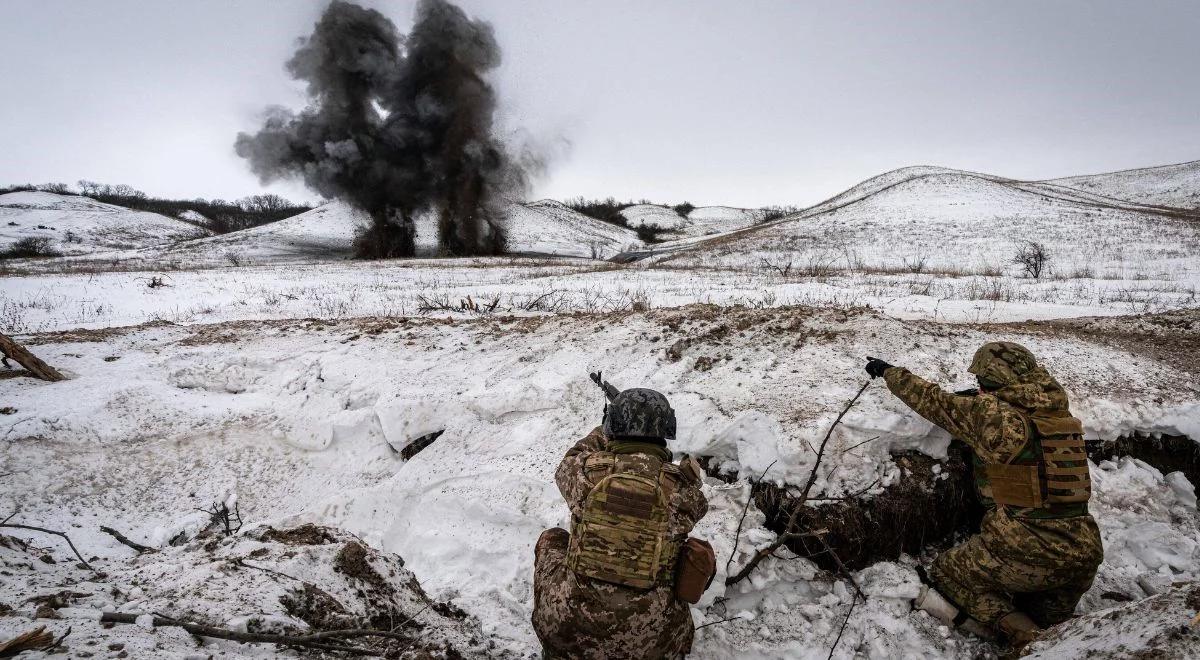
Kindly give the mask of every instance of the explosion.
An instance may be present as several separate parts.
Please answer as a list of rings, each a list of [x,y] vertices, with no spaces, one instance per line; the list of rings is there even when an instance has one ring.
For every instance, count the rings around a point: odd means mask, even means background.
[[[443,252],[454,255],[499,254],[505,250],[504,209],[510,200],[525,195],[529,176],[495,133],[496,92],[484,76],[500,64],[500,51],[490,24],[469,18],[461,9],[443,0],[421,0],[416,9],[414,25],[406,37],[382,13],[340,0],[334,0],[285,66],[293,78],[306,82],[309,104],[299,115],[280,107],[268,108],[264,126],[254,135],[239,133],[234,148],[264,183],[293,176],[324,197],[342,199],[368,212],[373,225],[355,241],[359,256],[379,258],[409,256],[414,252],[415,216],[430,212],[438,218],[438,238]]]

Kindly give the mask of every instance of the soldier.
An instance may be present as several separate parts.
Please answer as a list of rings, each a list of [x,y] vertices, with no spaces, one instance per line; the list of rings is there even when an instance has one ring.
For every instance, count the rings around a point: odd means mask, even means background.
[[[701,474],[694,458],[675,465],[665,439],[675,438],[676,418],[665,396],[649,389],[630,389],[618,393],[609,404],[602,427],[596,428],[567,452],[556,472],[556,482],[572,514],[571,533],[558,527],[543,532],[535,547],[533,626],[543,645],[544,658],[645,659],[678,658],[690,651],[694,630],[688,602],[696,602],[716,568],[708,544],[687,537],[690,530],[707,513],[707,502],[700,489]],[[708,549],[702,560],[707,576],[685,577],[685,567],[695,566],[697,555],[688,556],[700,544]]]
[[[1098,527],[1088,512],[1090,480],[1080,421],[1071,416],[1065,391],[1024,346],[1008,342],[992,342],[979,348],[968,370],[978,378],[979,390],[954,395],[904,369],[870,357],[865,368],[872,378],[883,376],[890,391],[916,412],[972,448],[977,493],[987,509],[978,534],[936,558],[929,570],[929,579],[954,606],[947,607],[936,591],[926,590],[916,605],[961,625],[972,617],[992,632],[999,632],[1017,649],[1036,638],[1042,629],[1070,618],[1080,598],[1089,589],[1104,553]]]

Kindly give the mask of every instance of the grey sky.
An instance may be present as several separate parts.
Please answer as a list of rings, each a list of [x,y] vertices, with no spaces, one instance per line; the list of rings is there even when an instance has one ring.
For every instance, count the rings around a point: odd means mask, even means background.
[[[506,58],[497,76],[507,128],[520,128],[554,157],[534,196],[608,196],[744,205],[811,204],[871,175],[909,164],[936,164],[1025,178],[1043,178],[1200,159],[1200,2],[924,2],[506,1],[462,0],[464,9],[493,23]],[[0,184],[89,179],[133,185],[155,195],[235,198],[262,189],[231,148],[236,132],[256,128],[260,110],[269,103],[300,107],[304,97],[281,68],[298,37],[308,33],[324,2],[5,1],[0,9]],[[406,31],[413,1],[362,1],[384,12]],[[274,186],[287,196],[314,198],[296,186]]]

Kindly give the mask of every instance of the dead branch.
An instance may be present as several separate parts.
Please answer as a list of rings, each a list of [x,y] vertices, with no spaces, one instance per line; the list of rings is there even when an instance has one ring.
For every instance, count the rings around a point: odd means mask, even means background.
[[[180,627],[192,635],[220,639],[225,639],[242,643],[269,643],[357,653],[361,655],[379,656],[379,652],[358,647],[329,644],[325,640],[338,641],[344,638],[379,637],[411,642],[411,636],[398,632],[394,629],[390,631],[367,629],[348,629],[324,631],[302,635],[295,635],[243,632],[172,619],[159,616],[152,616],[152,625],[156,627]],[[136,624],[139,615],[130,613],[106,612],[101,613],[100,623]],[[414,619],[416,614],[400,624],[397,628],[405,626]]]
[[[827,660],[831,660],[857,603],[860,598],[865,602],[867,597],[853,576],[833,549],[823,538],[817,536],[818,540],[834,561],[839,573],[854,587],[854,594],[852,594],[852,601],[828,655]]]
[[[99,529],[113,537],[119,542],[133,549],[139,553],[152,552],[156,551],[154,548],[140,544],[131,540],[115,529],[101,525]]]
[[[237,503],[232,511],[228,508],[227,503],[223,502],[213,503],[209,509],[204,509],[196,508],[196,510],[207,513],[210,517],[209,528],[220,526],[227,537],[236,534],[241,528],[243,524],[239,508]]]
[[[706,627],[720,624],[736,620],[744,619],[740,616],[734,616],[727,618],[707,623],[695,627],[695,630],[699,630]]]
[[[829,440],[833,432],[845,415],[861,396],[872,381],[868,380],[849,401],[836,418],[819,445],[815,461],[809,476],[792,510],[784,527],[784,533],[780,534],[773,543],[757,552],[746,565],[733,576],[727,577],[726,584],[728,586],[744,580],[760,562],[772,554],[789,540],[804,536],[811,536],[812,534],[798,534],[793,531],[800,511],[808,500],[809,493],[815,483],[822,458]]]
[[[729,568],[737,552],[740,542],[740,534],[742,530],[745,519],[747,515],[749,506],[753,496],[753,483],[750,483],[750,490],[747,494],[747,498],[742,511],[735,533],[735,543],[726,564],[726,572],[728,576]],[[762,481],[768,471],[776,464],[778,459],[776,459],[764,469],[758,481]]]
[[[65,380],[65,376],[30,352],[20,344],[4,334],[0,334],[0,352],[7,358],[14,360],[37,378],[51,382],[55,382]]]
[[[46,630],[45,625],[33,630],[20,634],[10,640],[0,643],[0,657],[12,657],[29,650],[41,650],[50,648],[55,642],[54,635]]]
[[[6,518],[4,522],[0,523],[0,527],[5,527],[39,532],[58,536],[64,539],[84,567],[96,573],[100,573],[84,559],[66,533],[60,531],[47,529],[42,527],[32,526],[8,522],[16,513]]]

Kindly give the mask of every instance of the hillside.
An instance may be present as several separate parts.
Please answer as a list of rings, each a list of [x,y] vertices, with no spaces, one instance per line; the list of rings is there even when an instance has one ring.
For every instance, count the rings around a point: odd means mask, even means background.
[[[630,228],[645,228],[658,230],[658,238],[669,241],[715,235],[750,226],[761,220],[764,214],[760,209],[746,209],[722,206],[697,207],[684,217],[672,208],[653,204],[637,204],[619,211]]]
[[[1200,210],[1200,160],[1172,165],[1126,170],[1108,173],[1054,179],[1046,182],[1116,199],[1145,204],[1176,208]]]
[[[185,221],[153,213],[143,212],[96,201],[87,197],[28,191],[0,195],[0,250],[21,239],[31,237],[43,237],[50,240],[52,248],[66,255],[82,255],[105,251],[144,248],[209,235],[207,230]]]
[[[1052,269],[1060,277],[1091,274],[1096,277],[1169,279],[1190,274],[1197,268],[1190,257],[1200,246],[1200,224],[1174,215],[1164,215],[1140,204],[1116,202],[1053,184],[1015,181],[994,176],[934,167],[913,167],[889,172],[866,181],[822,203],[781,220],[690,245],[656,261],[680,266],[778,268],[790,263],[797,273],[824,274],[847,271],[990,273],[1022,274],[1012,262],[1015,252],[1030,239],[1044,243],[1053,254]]]
[[[509,251],[515,253],[539,254],[596,258],[606,259],[620,252],[641,247],[643,243],[633,231],[583,215],[554,200],[543,200],[527,204],[513,206],[507,221]]]

